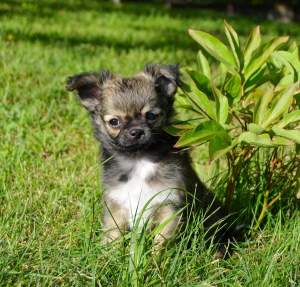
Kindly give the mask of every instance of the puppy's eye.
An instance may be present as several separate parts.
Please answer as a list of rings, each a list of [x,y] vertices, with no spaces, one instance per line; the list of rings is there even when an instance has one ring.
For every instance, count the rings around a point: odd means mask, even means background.
[[[155,113],[149,112],[147,113],[146,114],[146,119],[149,121],[155,121],[158,117],[159,115]]]
[[[119,119],[115,118],[112,119],[108,121],[110,122],[108,122],[110,126],[114,128],[118,128],[121,124],[121,121]]]

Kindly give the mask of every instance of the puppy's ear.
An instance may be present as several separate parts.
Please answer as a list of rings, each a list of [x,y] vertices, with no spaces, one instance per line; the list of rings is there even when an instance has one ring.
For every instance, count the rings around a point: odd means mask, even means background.
[[[99,105],[104,83],[109,81],[112,77],[107,70],[104,70],[100,73],[85,73],[74,76],[69,78],[67,90],[72,91],[77,90],[78,92],[79,99],[82,104],[88,111],[92,112],[97,105]]]
[[[179,64],[175,65],[152,64],[146,64],[145,68],[143,70],[144,73],[154,82],[156,90],[159,94],[164,95],[168,97],[171,97],[175,95],[178,86],[181,86],[180,76],[179,69]]]

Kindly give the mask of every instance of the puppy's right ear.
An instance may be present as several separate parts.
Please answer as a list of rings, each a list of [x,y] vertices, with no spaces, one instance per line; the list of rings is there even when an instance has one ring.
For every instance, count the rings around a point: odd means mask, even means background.
[[[100,104],[101,95],[103,88],[104,83],[111,79],[110,71],[104,70],[100,73],[85,73],[74,76],[69,78],[67,90],[72,91],[77,90],[78,92],[79,99],[83,106],[90,112],[94,111],[95,107]]]

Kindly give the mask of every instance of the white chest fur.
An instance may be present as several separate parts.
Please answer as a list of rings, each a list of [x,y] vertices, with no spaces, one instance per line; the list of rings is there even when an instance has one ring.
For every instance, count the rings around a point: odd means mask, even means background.
[[[120,213],[121,211],[128,219],[128,224],[132,227],[133,224],[139,216],[142,218],[141,223],[142,224],[146,218],[150,216],[157,206],[166,202],[166,200],[174,202],[179,200],[178,193],[172,189],[177,187],[175,186],[169,186],[154,179],[157,173],[158,164],[150,161],[147,159],[141,159],[134,162],[127,182],[123,183],[116,187],[110,189],[106,196],[121,207]],[[154,178],[153,180],[149,180],[150,178]],[[144,210],[145,204],[147,206]]]

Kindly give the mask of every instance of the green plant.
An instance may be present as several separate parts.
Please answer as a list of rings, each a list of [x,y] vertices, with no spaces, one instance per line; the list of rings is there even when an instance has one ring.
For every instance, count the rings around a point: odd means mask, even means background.
[[[231,52],[222,42],[210,35],[201,31],[189,30],[190,36],[199,43],[203,50],[219,62],[217,75],[212,75],[208,61],[200,49],[197,57],[199,70],[194,70],[187,67],[183,68],[184,80],[181,90],[181,107],[194,112],[199,120],[196,126],[193,121],[182,122],[165,129],[172,134],[181,136],[176,146],[181,147],[196,146],[207,142],[210,163],[223,157],[227,156],[228,168],[226,206],[229,213],[236,181],[243,170],[259,151],[267,149],[267,153],[271,153],[271,158],[268,164],[267,175],[268,180],[265,184],[263,207],[255,228],[258,227],[267,210],[286,192],[299,183],[300,137],[299,125],[300,119],[300,93],[299,89],[300,71],[299,50],[295,41],[286,52],[279,49],[288,42],[289,37],[278,37],[261,44],[261,38],[259,26],[252,30],[243,51],[236,31],[225,21],[225,32],[231,48]],[[273,194],[270,201],[270,195],[277,182],[290,178],[288,186],[277,195]]]

